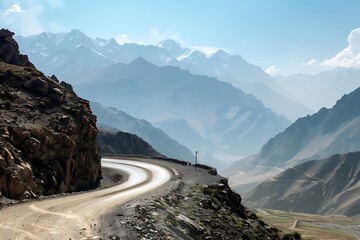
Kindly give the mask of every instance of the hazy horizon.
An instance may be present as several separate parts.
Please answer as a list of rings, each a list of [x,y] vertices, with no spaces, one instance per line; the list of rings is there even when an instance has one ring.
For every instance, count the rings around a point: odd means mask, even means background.
[[[120,44],[126,43],[155,44],[164,39],[172,39],[189,48],[209,53],[222,49],[230,53],[242,56],[245,60],[262,68],[270,75],[287,75],[299,73],[315,74],[325,70],[330,70],[336,67],[360,67],[360,29],[358,24],[360,17],[356,10],[360,8],[360,2],[352,0],[345,3],[338,1],[327,1],[323,0],[309,3],[309,1],[229,1],[225,3],[220,1],[206,1],[186,2],[174,1],[170,3],[166,3],[159,1],[137,1],[105,3],[94,2],[59,0],[44,1],[32,0],[5,0],[0,5],[0,17],[3,27],[8,28],[17,34],[27,36],[44,32],[67,32],[77,28],[92,38],[114,38]]]

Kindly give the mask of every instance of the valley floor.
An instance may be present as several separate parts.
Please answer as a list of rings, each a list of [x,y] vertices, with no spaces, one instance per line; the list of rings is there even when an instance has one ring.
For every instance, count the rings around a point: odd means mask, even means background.
[[[278,210],[262,209],[254,209],[258,217],[259,217],[271,226],[275,227],[285,232],[292,232],[296,231],[300,233],[303,239],[315,239],[338,240],[349,240],[360,239],[360,222],[358,221],[342,215],[327,215],[329,216],[302,213],[288,212]]]

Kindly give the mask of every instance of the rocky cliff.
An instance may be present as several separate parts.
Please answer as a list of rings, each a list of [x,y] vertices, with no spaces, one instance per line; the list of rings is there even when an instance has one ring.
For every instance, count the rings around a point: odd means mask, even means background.
[[[153,157],[165,157],[158,152],[149,144],[141,138],[134,134],[119,131],[115,132],[110,132],[104,129],[100,129],[99,133],[97,136],[97,140],[101,154],[106,155],[118,154],[135,155],[139,155]]]
[[[96,124],[96,118],[90,110],[89,102],[78,97],[72,90],[71,86],[57,80],[54,76],[50,78],[45,76],[35,68],[33,64],[28,61],[27,57],[19,54],[18,45],[12,38],[13,33],[3,29],[0,33],[0,176],[0,196],[18,199],[29,198],[44,194],[48,195],[57,193],[68,192],[92,188],[98,184],[101,177],[100,157],[96,142],[97,129]]]
[[[0,62],[5,62],[10,64],[14,64],[20,66],[30,67],[34,67],[34,65],[29,61],[27,56],[25,55],[20,54],[19,49],[19,47],[17,43],[13,38],[14,33],[8,30],[2,29],[0,32]]]

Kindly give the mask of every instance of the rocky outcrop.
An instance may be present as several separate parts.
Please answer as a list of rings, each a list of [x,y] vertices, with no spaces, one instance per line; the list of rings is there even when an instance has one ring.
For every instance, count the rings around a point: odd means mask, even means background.
[[[11,51],[1,42],[0,83],[0,195],[11,198],[18,199],[29,198],[44,194],[48,195],[58,193],[77,191],[95,187],[99,182],[101,175],[100,155],[96,143],[97,130],[96,125],[96,118],[90,110],[89,102],[80,98],[64,84],[60,84],[56,79],[46,77],[40,72],[36,70],[30,62],[26,62],[27,59],[18,54],[17,46],[10,37],[13,33],[6,31],[0,31],[0,41],[5,41],[17,50],[17,52]]]
[[[19,49],[17,42],[11,37],[15,34],[14,33],[10,31],[5,29],[1,29],[0,32],[0,62],[3,62],[16,65],[30,67],[34,67],[34,66],[29,60],[27,56],[25,55],[20,54]]]
[[[139,155],[151,157],[165,157],[154,149],[154,148],[141,138],[134,134],[119,131],[119,132],[114,133],[101,129],[97,136],[97,140],[101,154],[106,155],[114,155],[118,154],[131,155]]]
[[[123,215],[121,222],[129,229],[134,228],[138,239],[146,238],[147,239],[219,239],[223,240],[232,239],[252,239],[256,240],[273,239],[294,239],[290,233],[291,238],[285,238],[285,235],[277,229],[269,226],[241,204],[241,199],[240,195],[232,191],[228,185],[226,180],[222,179],[219,183],[208,185],[198,185],[187,186],[184,182],[180,182],[178,186],[165,195],[158,198],[152,204],[142,205],[137,205],[135,208],[134,220],[124,220]],[[115,239],[121,239],[114,235]]]

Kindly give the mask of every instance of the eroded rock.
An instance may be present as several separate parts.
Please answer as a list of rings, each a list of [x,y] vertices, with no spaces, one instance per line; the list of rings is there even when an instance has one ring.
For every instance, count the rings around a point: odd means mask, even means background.
[[[17,42],[11,37],[15,34],[14,33],[10,31],[5,29],[1,29],[0,32],[0,61],[11,64],[14,64],[19,66],[34,67],[34,65],[29,61],[27,56],[20,54],[19,49]]]
[[[99,183],[101,176],[100,156],[96,141],[97,130],[96,125],[96,118],[90,110],[89,102],[78,97],[74,92],[59,84],[57,79],[44,76],[41,72],[37,71],[30,62],[26,63],[19,53],[17,43],[10,37],[14,34],[6,30],[0,30],[0,194],[8,198],[21,199],[30,198],[44,194],[52,194],[82,190],[93,188]]]

